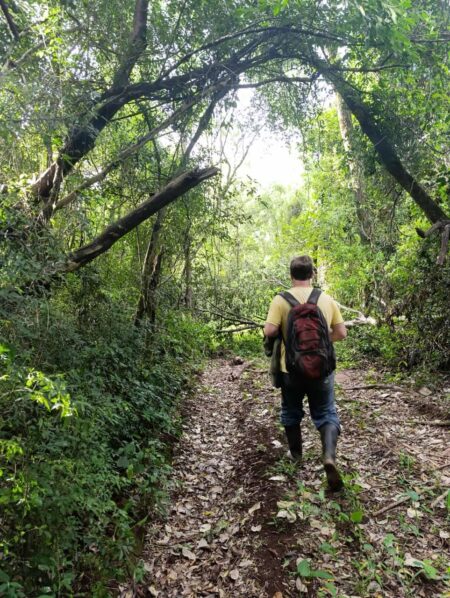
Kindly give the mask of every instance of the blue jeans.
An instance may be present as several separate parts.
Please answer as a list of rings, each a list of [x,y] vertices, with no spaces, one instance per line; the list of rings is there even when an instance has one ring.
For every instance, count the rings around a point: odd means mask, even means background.
[[[339,418],[336,410],[334,398],[334,373],[330,374],[327,378],[320,380],[293,380],[289,375],[283,372],[281,390],[282,395],[281,414],[281,421],[282,425],[287,426],[295,425],[301,422],[304,416],[303,401],[305,394],[308,398],[309,408],[312,420],[316,428],[318,429],[327,423],[332,423],[338,428],[339,432],[341,428]]]

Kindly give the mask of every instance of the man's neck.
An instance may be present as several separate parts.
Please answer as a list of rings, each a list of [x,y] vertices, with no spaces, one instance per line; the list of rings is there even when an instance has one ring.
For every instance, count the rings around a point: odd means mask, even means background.
[[[292,279],[292,283],[293,287],[311,287],[312,285],[312,279],[306,280],[298,280]]]

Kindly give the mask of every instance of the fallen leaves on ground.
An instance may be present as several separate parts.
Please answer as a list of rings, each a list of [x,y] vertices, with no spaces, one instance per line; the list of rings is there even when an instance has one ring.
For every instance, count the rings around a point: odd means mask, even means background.
[[[341,388],[338,401],[344,429],[337,450],[347,489],[336,495],[327,495],[320,459],[320,440],[309,419],[303,423],[304,462],[301,467],[285,459],[286,445],[278,424],[279,392],[271,388],[266,372],[251,365],[217,360],[206,369],[196,393],[186,404],[183,436],[176,449],[173,470],[173,488],[167,518],[149,529],[144,557],[146,579],[139,594],[162,598],[201,597],[290,598],[301,596],[377,597],[444,596],[447,580],[449,536],[446,525],[448,499],[444,489],[450,487],[450,458],[448,429],[428,423],[446,418],[434,405],[428,410],[424,401],[431,401],[428,386],[416,391],[411,387],[372,385],[365,389],[365,373],[349,369],[336,376]]]

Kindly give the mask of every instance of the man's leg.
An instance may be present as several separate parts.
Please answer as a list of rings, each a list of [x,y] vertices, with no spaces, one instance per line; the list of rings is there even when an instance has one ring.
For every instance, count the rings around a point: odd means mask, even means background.
[[[303,405],[304,390],[297,385],[292,383],[288,374],[282,373],[282,377],[281,392],[282,396],[281,411],[281,422],[284,427],[288,443],[290,454],[294,460],[300,460],[302,456],[302,441],[300,424],[304,414]]]
[[[338,491],[344,486],[336,465],[336,452],[337,440],[340,433],[340,422],[336,410],[334,398],[334,375],[333,373],[324,380],[311,382],[308,385],[307,392],[311,416],[313,421],[321,436],[323,452],[323,462],[329,487],[333,491]]]

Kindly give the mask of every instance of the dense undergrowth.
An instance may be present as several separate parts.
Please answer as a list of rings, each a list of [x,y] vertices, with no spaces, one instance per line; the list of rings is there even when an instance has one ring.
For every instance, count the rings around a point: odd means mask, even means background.
[[[103,305],[90,312],[89,318],[67,300],[67,296],[62,289],[51,302],[35,301],[32,322],[29,309],[21,312],[21,300],[15,305],[14,322],[3,320],[3,331],[8,331],[0,347],[1,373],[0,476],[1,531],[0,596],[71,596],[80,592],[95,596],[109,596],[109,581],[136,573],[138,532],[147,517],[164,506],[164,491],[170,465],[170,447],[179,432],[178,404],[180,397],[189,390],[192,378],[210,344],[209,330],[183,314],[167,313],[158,326],[158,334],[144,326],[137,329],[130,325],[130,315],[118,301],[104,299]]]
[[[162,295],[156,325],[132,326],[137,292],[122,279],[122,270],[107,270],[113,262],[104,262],[105,271],[89,270],[53,286],[51,295],[24,295],[11,273],[17,266],[7,261],[13,286],[5,286],[2,294],[0,352],[0,486],[1,526],[0,595],[20,597],[92,595],[98,597],[113,595],[118,580],[139,575],[139,532],[164,505],[165,491],[170,468],[171,448],[180,430],[179,405],[206,356],[219,346],[247,358],[263,355],[261,331],[214,336],[215,327],[221,328],[224,322],[205,312],[202,323],[168,296]],[[435,247],[413,241],[386,263],[380,282],[389,304],[384,313],[374,304],[366,304],[367,315],[374,315],[378,325],[353,328],[345,342],[338,344],[338,358],[342,367],[356,366],[363,360],[383,366],[394,375],[405,376],[418,367],[424,377],[446,367],[448,314],[446,303],[448,265],[435,269]],[[231,306],[236,314],[246,316],[250,308],[263,320],[269,299],[278,291],[277,282],[268,285],[260,278],[242,285],[234,300],[242,299],[242,314],[238,306]],[[334,296],[350,304],[352,279],[332,274],[328,290]],[[353,271],[360,287],[372,288],[362,265]],[[197,294],[207,303],[206,285],[200,286]],[[22,266],[21,278],[29,276]]]

